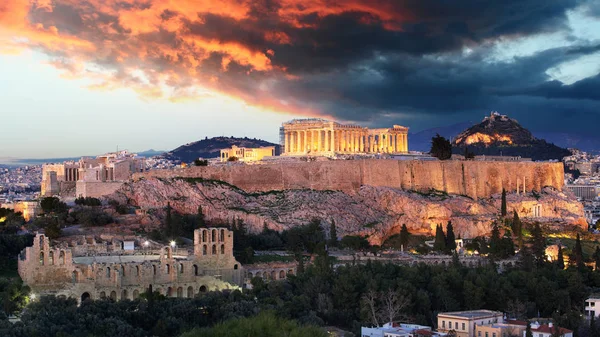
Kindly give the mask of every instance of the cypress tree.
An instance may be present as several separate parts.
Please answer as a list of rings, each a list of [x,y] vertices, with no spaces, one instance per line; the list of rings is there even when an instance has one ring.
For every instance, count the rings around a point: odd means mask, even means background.
[[[600,247],[598,246],[596,246],[595,253],[594,251],[593,257],[596,265],[595,270],[598,270],[600,267]]]
[[[338,242],[337,233],[335,222],[333,219],[331,219],[330,230],[329,246],[333,247],[337,247],[338,246]]]
[[[438,224],[436,227],[436,233],[435,238],[434,245],[433,249],[436,251],[440,251],[441,252],[445,251],[445,241],[446,241],[442,226]]]
[[[531,325],[529,321],[528,320],[526,329],[525,333],[525,337],[533,337],[533,334],[531,330]]]
[[[499,229],[496,222],[494,222],[493,227],[491,232],[490,245],[490,255],[496,257],[500,255],[501,247],[501,241]]]
[[[532,252],[539,266],[545,262],[545,252],[546,244],[545,239],[543,236],[542,231],[538,223],[536,223],[532,231]]]
[[[400,235],[400,242],[406,250],[409,241],[410,233],[407,228],[406,224],[403,224],[401,228]]]
[[[445,244],[446,242],[445,248],[450,252],[456,249],[456,246],[455,235],[453,231],[453,226],[451,222],[452,221],[448,221],[446,229],[446,235]]]
[[[173,227],[171,210],[172,210],[170,203],[169,201],[166,208],[166,215],[165,222],[167,235],[172,236],[173,234]]]
[[[557,268],[564,269],[564,258],[562,248],[562,247],[559,243],[558,248],[557,261],[557,265],[559,267]]]
[[[506,195],[506,191],[503,187],[502,191],[501,204],[501,216],[504,217],[507,215],[507,208]]]
[[[581,244],[580,237],[579,233],[578,232],[576,239],[575,247],[574,250],[575,260],[578,268],[580,268],[580,269],[585,267],[584,261],[584,257]]]
[[[516,210],[513,210],[512,230],[515,235],[517,236],[519,249],[522,249],[523,245],[522,224]]]
[[[197,220],[198,228],[202,228],[206,227],[205,218],[204,213],[203,215],[203,210],[201,205],[198,206],[197,215]]]

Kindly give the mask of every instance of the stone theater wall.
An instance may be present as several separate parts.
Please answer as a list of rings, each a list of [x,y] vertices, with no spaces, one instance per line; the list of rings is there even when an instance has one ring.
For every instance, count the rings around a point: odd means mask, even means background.
[[[168,178],[183,177],[211,179],[224,181],[248,192],[260,192],[274,190],[297,189],[338,190],[350,193],[355,192],[363,185],[399,188],[405,190],[426,191],[432,189],[452,194],[465,195],[475,199],[488,197],[501,192],[503,187],[507,192],[520,191],[539,191],[548,185],[562,191],[564,183],[563,163],[539,162],[444,161],[421,161],[417,160],[405,161],[382,159],[366,159],[364,160],[336,160],[316,162],[273,163],[261,165],[240,165],[197,167],[169,170],[156,170],[134,174],[134,180],[146,177]]]

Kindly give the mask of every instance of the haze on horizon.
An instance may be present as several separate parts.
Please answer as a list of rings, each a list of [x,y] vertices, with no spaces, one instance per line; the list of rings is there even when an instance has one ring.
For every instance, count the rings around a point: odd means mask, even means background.
[[[407,125],[412,131],[481,118],[494,109],[515,118],[533,131],[570,132],[593,135],[600,123],[600,3],[592,0],[520,0],[498,1],[455,0],[442,2],[433,0],[221,0],[170,1],[166,0],[5,0],[0,3],[0,114],[5,126],[0,134],[0,157],[62,157],[102,153],[119,148],[140,151],[150,149],[169,150],[182,144],[213,136],[249,136],[277,142],[279,124],[294,117],[317,116],[370,126]]]

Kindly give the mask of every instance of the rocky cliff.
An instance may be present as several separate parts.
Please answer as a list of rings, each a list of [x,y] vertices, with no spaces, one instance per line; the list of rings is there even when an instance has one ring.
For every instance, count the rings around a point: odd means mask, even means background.
[[[492,221],[497,218],[500,207],[500,195],[476,200],[467,196],[453,195],[432,190],[427,192],[406,191],[399,188],[376,186],[362,186],[351,193],[339,191],[306,189],[296,189],[265,191],[250,193],[222,181],[198,178],[166,178],[146,177],[127,183],[110,198],[146,209],[162,209],[169,203],[177,212],[194,214],[201,205],[208,219],[217,220],[240,218],[254,231],[260,231],[265,222],[270,228],[281,230],[306,223],[316,217],[327,223],[334,219],[338,227],[338,235],[357,234],[368,235],[372,243],[379,244],[388,237],[399,232],[401,225],[406,224],[412,233],[433,233],[437,224],[445,224],[449,219],[453,222],[456,234],[466,238],[489,234]],[[583,225],[583,207],[572,196],[551,187],[545,187],[541,191],[520,195],[510,192],[507,198],[509,210],[515,209],[524,218],[533,216],[533,206],[542,205],[542,215],[537,221],[549,223]]]

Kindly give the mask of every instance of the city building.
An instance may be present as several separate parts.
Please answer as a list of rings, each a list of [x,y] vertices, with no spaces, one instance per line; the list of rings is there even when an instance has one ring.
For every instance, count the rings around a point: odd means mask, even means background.
[[[437,321],[438,325],[437,330],[438,332],[447,333],[450,331],[454,331],[457,337],[476,337],[476,326],[495,323],[502,323],[504,320],[502,312],[487,310],[473,310],[471,311],[465,311],[441,313],[437,314]]]
[[[569,184],[565,186],[569,190],[574,193],[576,197],[585,200],[592,200],[596,198],[599,194],[599,190],[597,186],[595,185],[574,185],[576,184],[569,185]]]
[[[596,317],[600,316],[600,295],[591,295],[585,302],[585,306],[584,310],[585,316],[590,319],[592,315]]]
[[[387,323],[380,327],[361,327],[361,336],[364,337],[428,337],[438,335],[438,334],[432,331],[431,327],[418,325],[414,324],[396,323]]]
[[[71,161],[60,164],[43,164],[42,171],[41,195],[45,197],[50,196],[73,197],[100,197],[111,193],[115,191],[136,172],[143,172],[145,169],[145,158],[132,154],[125,150],[99,156],[95,158],[82,157],[79,161]]]
[[[513,321],[513,322],[507,321],[509,322],[501,322],[482,325],[476,325],[475,330],[477,337],[520,337],[526,328],[526,322]]]
[[[238,147],[234,145],[228,149],[221,149],[220,154],[220,161],[223,162],[229,161],[231,158],[235,157],[238,161],[245,162],[250,162],[259,161],[266,157],[270,157],[275,156],[275,146],[252,148]]]
[[[310,119],[297,119],[284,123],[280,129],[280,140],[282,147],[282,156],[301,156],[305,155],[328,156],[339,154],[359,154],[404,153],[408,152],[408,128],[403,126],[395,125],[391,128],[370,129],[362,126],[344,124],[317,118]]]
[[[573,337],[573,331],[567,329],[562,327],[554,326],[552,322],[545,324],[540,324],[537,322],[531,324],[531,332],[534,337]],[[526,337],[526,331],[524,330],[521,336]]]

